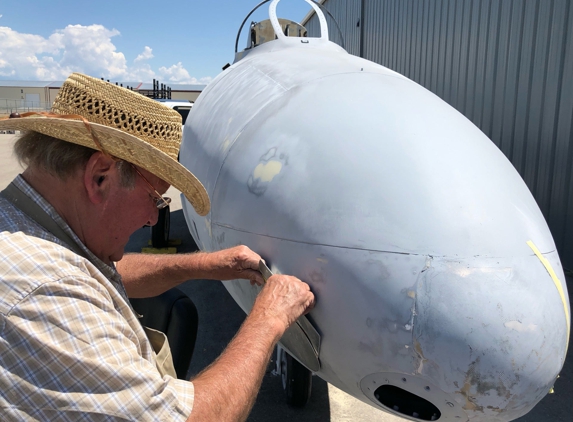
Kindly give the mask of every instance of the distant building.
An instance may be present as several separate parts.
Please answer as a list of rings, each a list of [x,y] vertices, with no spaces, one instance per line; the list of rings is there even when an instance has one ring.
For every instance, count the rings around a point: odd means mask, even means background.
[[[49,109],[63,81],[50,82],[46,81],[0,81],[0,114],[9,114],[12,112],[20,112],[32,110],[45,110]]]
[[[20,112],[44,110],[49,110],[58,93],[63,81],[4,81],[0,80],[0,115],[9,114],[12,112]],[[172,99],[187,100],[194,102],[205,87],[205,85],[191,84],[169,84]],[[153,96],[153,84],[141,82],[117,82],[117,84],[131,89],[144,95],[149,96]]]

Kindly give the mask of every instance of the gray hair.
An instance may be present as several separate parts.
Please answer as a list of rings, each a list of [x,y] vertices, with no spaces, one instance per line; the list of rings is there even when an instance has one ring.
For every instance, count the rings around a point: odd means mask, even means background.
[[[93,149],[75,144],[33,131],[27,131],[22,134],[16,142],[14,146],[14,152],[19,162],[22,166],[30,166],[40,168],[61,179],[65,180],[72,176],[79,169],[86,165],[91,156],[97,151]],[[120,182],[123,187],[131,189],[135,187],[135,179],[136,173],[133,167],[127,162],[120,160],[115,163],[120,174]]]

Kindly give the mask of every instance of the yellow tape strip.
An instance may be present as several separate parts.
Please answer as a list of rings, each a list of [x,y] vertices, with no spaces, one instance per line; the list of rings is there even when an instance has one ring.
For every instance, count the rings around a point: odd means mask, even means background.
[[[533,242],[531,240],[526,243],[532,250],[542,263],[548,272],[552,279],[560,295],[564,308],[567,325],[567,347],[568,347],[570,335],[570,324],[569,313],[566,299],[564,291],[562,285],[560,281],[548,260],[543,256]]]

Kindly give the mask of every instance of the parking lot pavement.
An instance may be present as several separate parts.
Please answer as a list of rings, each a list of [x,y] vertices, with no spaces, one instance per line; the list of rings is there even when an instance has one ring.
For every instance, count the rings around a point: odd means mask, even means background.
[[[0,134],[0,189],[4,189],[18,173],[22,172],[22,169],[17,162],[12,153],[12,149],[17,135]]]
[[[352,422],[357,421],[380,422],[398,422],[404,419],[382,412],[348,395],[317,377],[313,377],[313,384],[310,402],[302,409],[295,409],[286,405],[280,377],[273,373],[274,359],[270,363],[254,408],[248,420],[250,422],[285,422],[289,421],[306,422]],[[199,314],[200,324],[196,347],[190,369],[190,374],[196,374],[216,359],[235,334],[244,319],[244,314],[228,293],[221,282],[210,280],[195,280],[184,283],[181,288],[196,304]],[[526,416],[520,418],[515,422],[571,422],[573,411],[573,353],[570,347],[561,376],[555,387],[555,394],[548,395]],[[194,243],[187,228],[183,215],[178,191],[171,187],[166,195],[172,197],[171,216],[171,237],[183,240],[179,252],[191,252],[194,248]],[[22,170],[11,153],[15,135],[0,134],[0,189],[4,188]],[[147,243],[150,236],[150,228],[142,228],[132,235],[126,251],[139,252]],[[568,277],[567,282],[570,300],[573,292],[573,281]],[[231,393],[234,386],[229,386]]]

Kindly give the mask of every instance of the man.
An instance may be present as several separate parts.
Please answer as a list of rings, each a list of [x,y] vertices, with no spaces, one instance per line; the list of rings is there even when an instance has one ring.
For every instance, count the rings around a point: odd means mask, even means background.
[[[73,74],[64,82],[50,113],[34,114],[0,121],[0,128],[26,131],[14,146],[16,155],[27,167],[0,196],[0,421],[42,420],[227,421],[245,420],[252,406],[274,346],[290,324],[312,307],[315,300],[307,284],[293,277],[277,275],[269,278],[241,328],[222,355],[191,382],[174,378],[168,349],[160,335],[143,329],[127,298],[155,296],[192,278],[225,279],[245,278],[261,285],[262,279],[257,270],[260,256],[243,246],[217,252],[170,256],[122,255],[131,233],[146,224],[153,225],[168,199],[161,197],[171,184],[180,189],[201,216],[209,212],[209,197],[200,182],[176,161],[182,135],[179,113],[133,92],[81,74]]]

